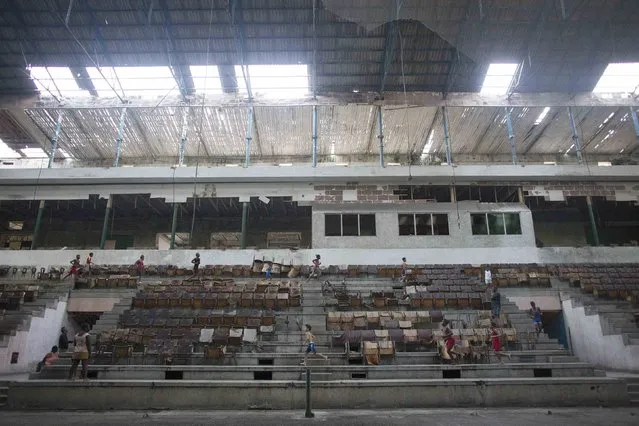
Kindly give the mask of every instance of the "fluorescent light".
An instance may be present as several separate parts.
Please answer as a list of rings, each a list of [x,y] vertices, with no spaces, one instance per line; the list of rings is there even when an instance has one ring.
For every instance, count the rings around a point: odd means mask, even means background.
[[[330,153],[331,155],[335,155],[335,142],[332,142],[330,148]]]
[[[575,146],[575,144],[573,144],[565,151],[564,155],[567,155]]]
[[[554,165],[558,164],[554,161],[544,161],[544,163],[542,164],[547,165]]]
[[[596,93],[636,93],[639,86],[639,62],[635,63],[609,63],[592,92]]]
[[[278,166],[283,167],[289,167],[293,165],[292,163],[281,163],[279,164],[278,165]]]
[[[90,96],[89,92],[80,88],[77,83],[70,69],[66,67],[31,67],[29,70],[31,77],[41,95],[45,97],[53,95],[63,97],[86,97]]]
[[[550,111],[550,107],[545,107],[535,121],[533,125],[536,126],[540,124],[545,118],[549,112]]]
[[[401,163],[397,163],[393,162],[391,163],[387,163],[387,166],[401,166]]]
[[[612,166],[612,163],[608,161],[600,161],[599,163],[598,161],[598,166],[606,167],[611,166]]]
[[[489,67],[484,80],[480,93],[484,94],[501,95],[505,95],[512,82],[518,67],[518,64],[514,63],[492,63]]]
[[[37,147],[35,148],[26,148],[19,150],[28,158],[47,158],[48,156],[41,148]]]
[[[352,92],[355,93],[359,93],[359,90],[357,89],[353,89]]]
[[[297,98],[307,96],[310,91],[309,84],[308,65],[304,64],[291,64],[289,65],[248,65],[247,67],[251,88],[253,95],[269,97],[288,98]],[[247,91],[241,66],[236,65],[235,70],[238,87],[238,91],[242,94],[246,95]]]
[[[347,166],[350,164],[348,163],[335,163],[336,166]]]
[[[239,164],[225,164],[226,167],[239,167]]]

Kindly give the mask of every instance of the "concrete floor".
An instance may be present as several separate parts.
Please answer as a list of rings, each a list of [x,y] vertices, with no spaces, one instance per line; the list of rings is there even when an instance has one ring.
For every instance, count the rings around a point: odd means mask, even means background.
[[[465,409],[374,411],[355,410],[333,411],[316,411],[314,419],[305,419],[304,412],[278,411],[235,412],[217,411],[174,411],[154,412],[132,411],[98,412],[2,412],[0,423],[29,426],[42,424],[89,425],[109,425],[136,424],[173,425],[178,424],[201,425],[219,424],[230,425],[297,425],[301,423],[323,423],[327,424],[379,426],[393,424],[420,425],[424,424],[448,426],[457,425],[471,426],[478,425],[496,426],[505,425],[531,426],[548,425],[577,425],[581,426],[611,424],[618,426],[639,424],[639,407],[634,408],[608,409],[599,408],[541,409]]]

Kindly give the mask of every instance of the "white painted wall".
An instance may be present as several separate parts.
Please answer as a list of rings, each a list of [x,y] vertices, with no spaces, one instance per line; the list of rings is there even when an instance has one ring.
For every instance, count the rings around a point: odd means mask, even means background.
[[[43,317],[36,316],[32,317],[28,331],[18,331],[15,336],[10,337],[7,348],[0,348],[0,374],[5,373],[16,373],[32,371],[37,363],[42,360],[45,354],[51,350],[52,346],[57,345],[59,334],[66,313],[67,301],[59,301],[55,307],[46,309]],[[19,352],[19,362],[16,364],[10,364],[12,352]]]
[[[411,264],[458,264],[535,263],[546,264],[569,263],[639,263],[639,248],[633,247],[539,248],[533,247],[490,247],[488,248],[455,248],[395,249],[315,249],[293,250],[280,249],[276,250],[197,250],[201,255],[203,265],[250,265],[255,258],[295,264],[310,264],[316,253],[321,255],[323,265],[376,265],[399,264],[402,257],[406,257]],[[188,268],[196,250],[143,250],[93,250],[96,264],[133,264],[140,254],[144,254],[146,265],[180,265]],[[46,250],[24,251],[0,250],[0,265],[49,267],[63,265],[67,267],[75,252],[64,250]]]
[[[562,305],[566,323],[569,328],[572,348],[574,353],[583,361],[591,363],[599,367],[611,369],[639,372],[639,345],[624,345],[621,335],[603,335],[599,315],[585,315],[584,307],[573,306],[572,300],[563,300]]]
[[[463,201],[455,203],[390,204],[386,205],[344,204],[314,204],[312,216],[312,243],[314,249],[331,248],[373,248],[377,249],[398,248],[421,248],[425,249],[440,248],[509,247],[535,247],[535,237],[531,212],[525,205],[516,203],[481,203],[473,201]],[[346,213],[376,214],[376,236],[356,237],[325,237],[325,214]],[[448,215],[449,235],[417,236],[399,236],[398,217],[400,213],[435,213]],[[472,235],[470,213],[506,213],[519,212],[522,234],[518,235]]]

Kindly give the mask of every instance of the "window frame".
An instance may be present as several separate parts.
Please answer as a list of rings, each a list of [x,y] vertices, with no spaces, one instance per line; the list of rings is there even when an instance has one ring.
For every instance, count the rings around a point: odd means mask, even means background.
[[[443,236],[450,236],[450,228],[451,227],[447,226],[448,231],[448,234],[435,233],[434,216],[445,216],[448,225],[449,221],[448,213],[411,213],[401,212],[397,213],[398,225],[398,235],[401,237],[420,237]],[[429,216],[430,226],[430,233],[424,234],[417,234],[417,216]],[[400,234],[400,216],[412,216],[413,234]]]
[[[377,237],[376,214],[374,213],[324,213],[324,237]],[[343,217],[346,216],[357,216],[357,235],[344,235],[344,226]],[[326,220],[328,216],[338,216],[340,225],[340,235],[327,235],[326,224]],[[373,223],[374,227],[372,235],[362,235],[361,220],[361,215],[366,216],[373,216]]]
[[[505,236],[522,235],[523,233],[521,227],[521,218],[520,216],[521,212],[477,212],[473,213],[470,213],[471,231],[472,235],[477,236],[497,236],[495,235]],[[475,233],[473,229],[473,215],[483,216],[486,227],[486,233]],[[500,216],[503,229],[503,233],[492,233],[489,219],[488,215]],[[506,215],[517,215],[519,227],[518,225],[519,233],[508,233],[508,228],[506,219]]]

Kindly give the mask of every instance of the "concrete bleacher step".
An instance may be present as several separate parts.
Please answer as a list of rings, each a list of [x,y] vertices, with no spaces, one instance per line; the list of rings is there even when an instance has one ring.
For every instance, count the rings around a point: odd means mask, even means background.
[[[626,381],[630,403],[635,406],[639,406],[639,378],[627,378]]]

